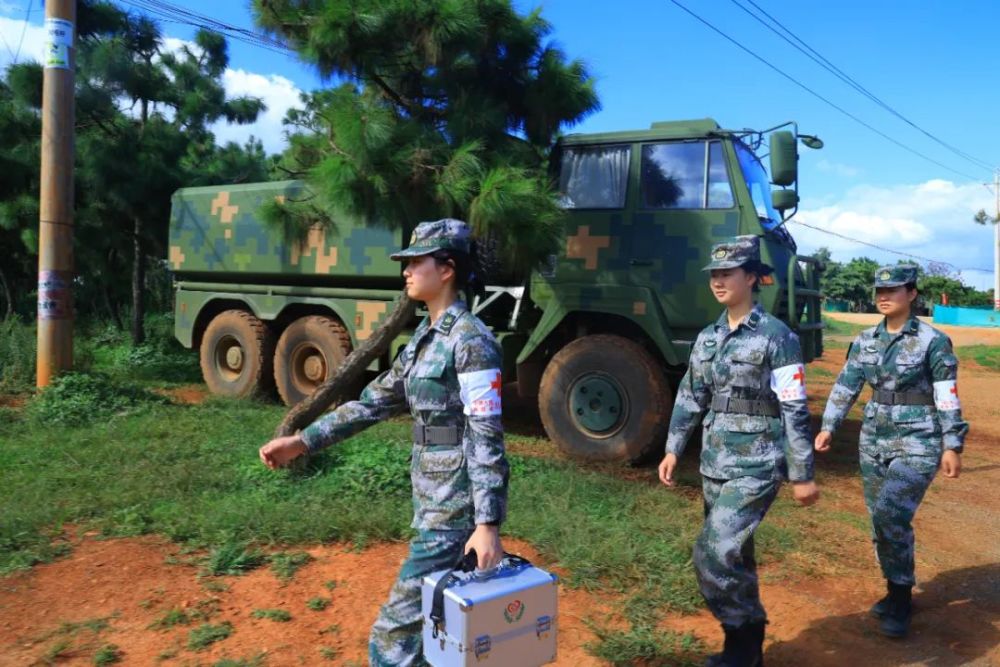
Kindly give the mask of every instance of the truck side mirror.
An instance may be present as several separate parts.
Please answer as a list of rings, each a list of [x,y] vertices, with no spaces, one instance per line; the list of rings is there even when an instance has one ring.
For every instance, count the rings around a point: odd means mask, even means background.
[[[795,183],[797,179],[797,167],[798,159],[796,137],[791,131],[778,131],[771,134],[769,142],[770,150],[770,162],[772,183],[781,186],[789,186]]]
[[[786,210],[794,208],[797,206],[799,199],[797,193],[793,190],[781,189],[772,191],[772,205],[774,209],[778,211],[783,215]]]

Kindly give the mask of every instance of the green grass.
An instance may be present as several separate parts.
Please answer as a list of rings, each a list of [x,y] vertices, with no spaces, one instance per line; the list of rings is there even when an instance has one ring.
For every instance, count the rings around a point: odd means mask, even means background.
[[[996,345],[974,345],[955,348],[959,361],[972,361],[981,366],[987,369],[995,371],[1000,371],[1000,346]]]
[[[306,606],[311,610],[316,611],[322,611],[326,609],[332,601],[330,599],[321,597],[313,597],[306,602]]]
[[[266,664],[265,660],[266,660],[265,654],[260,654],[251,658],[247,658],[235,659],[225,658],[213,664],[213,667],[262,667]]]
[[[830,335],[849,336],[853,337],[858,335],[862,331],[871,325],[851,323],[838,320],[830,317],[824,316],[822,320],[824,325],[824,334]]]
[[[113,644],[107,644],[100,647],[95,654],[93,660],[93,665],[100,667],[117,663],[121,661],[123,654],[119,647]]]
[[[278,578],[284,582],[290,581],[298,570],[313,560],[311,555],[303,551],[297,551],[293,552],[281,552],[273,554],[269,557],[271,569]]]
[[[322,658],[328,661],[332,661],[336,659],[339,654],[337,650],[330,647],[322,646],[318,649]]]
[[[180,609],[171,609],[163,613],[161,617],[152,623],[148,628],[157,630],[164,629],[168,629],[180,625],[188,625],[195,621],[192,615]]]
[[[266,619],[278,622],[287,622],[291,620],[292,616],[288,611],[280,609],[257,609],[252,612],[251,616],[256,619]]]
[[[213,576],[230,575],[241,575],[260,566],[266,562],[267,557],[257,549],[249,548],[245,542],[233,541],[229,541],[212,549],[205,564],[205,572]]]
[[[649,625],[641,625],[628,630],[609,630],[590,622],[590,627],[597,637],[596,641],[584,645],[585,650],[593,656],[606,661],[612,665],[625,667],[639,664],[649,667],[657,666],[670,667],[692,666],[703,664],[696,656],[705,650],[700,641],[691,634],[679,634],[668,631],[655,629]]]
[[[213,625],[205,623],[190,631],[188,639],[187,648],[191,650],[198,651],[205,649],[212,644],[227,638],[233,633],[233,627],[228,621],[218,625]]]

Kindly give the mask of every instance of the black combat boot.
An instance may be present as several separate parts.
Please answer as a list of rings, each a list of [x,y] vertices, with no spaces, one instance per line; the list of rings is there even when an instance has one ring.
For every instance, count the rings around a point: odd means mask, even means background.
[[[912,616],[912,586],[896,584],[889,582],[888,610],[881,618],[880,629],[883,635],[896,638],[901,638],[906,636],[909,630]]]
[[[723,652],[708,657],[705,667],[763,667],[762,647],[763,643],[765,621],[744,624],[736,628],[730,626],[722,625],[725,635]]]
[[[888,613],[890,609],[890,594],[888,591],[887,594],[870,608],[869,615],[875,618],[880,619]],[[892,584],[887,581],[887,591],[891,590]]]

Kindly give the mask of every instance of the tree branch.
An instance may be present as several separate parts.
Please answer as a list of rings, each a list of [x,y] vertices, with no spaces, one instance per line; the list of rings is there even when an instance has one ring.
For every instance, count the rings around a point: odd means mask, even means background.
[[[404,290],[392,311],[369,339],[351,352],[340,367],[310,396],[290,409],[275,431],[274,437],[281,437],[293,434],[311,424],[330,406],[343,399],[363,372],[373,361],[387,350],[390,343],[402,330],[413,316],[417,304],[408,297]]]

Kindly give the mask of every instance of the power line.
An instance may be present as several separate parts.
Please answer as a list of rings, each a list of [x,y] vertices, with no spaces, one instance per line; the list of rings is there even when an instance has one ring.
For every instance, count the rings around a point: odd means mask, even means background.
[[[20,51],[22,47],[31,12],[32,0],[29,0],[28,7],[26,12],[18,45],[15,53],[13,63],[17,64],[19,57]]]
[[[914,149],[884,133],[806,85],[802,83],[711,23],[685,6],[678,0],[669,0],[675,5],[694,18],[755,59],[812,95],[874,133],[909,152],[940,167],[970,180],[979,180],[978,178],[948,166]]]
[[[233,25],[193,11],[159,0],[118,0],[118,2],[155,15],[167,21],[188,25],[221,34],[232,39],[276,53],[280,55],[295,56],[295,52],[283,43],[266,35],[255,32],[249,29]]]
[[[745,0],[792,38],[794,42],[740,3],[738,0],[731,0],[732,3],[805,55],[852,88],[873,102],[940,145],[976,166],[989,170],[994,167],[987,162],[979,159],[944,141],[915,123],[881,99],[810,46],[774,17],[752,0]]]
[[[792,219],[790,222],[848,241],[897,255],[927,262],[946,265],[951,267],[959,272],[965,271],[992,272],[992,270],[968,267],[962,268],[951,263],[914,254],[891,249],[877,244],[860,240],[841,233],[830,230],[798,220]]]

